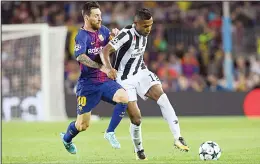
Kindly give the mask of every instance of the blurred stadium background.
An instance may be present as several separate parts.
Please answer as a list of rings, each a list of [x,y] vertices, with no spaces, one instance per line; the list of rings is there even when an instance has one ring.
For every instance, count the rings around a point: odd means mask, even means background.
[[[192,153],[196,155],[199,142],[215,139],[220,145],[227,145],[225,150],[230,150],[233,161],[260,161],[259,157],[252,155],[240,159],[237,155],[244,152],[243,147],[249,146],[253,152],[260,152],[260,142],[255,139],[259,136],[259,119],[254,120],[246,119],[244,115],[260,117],[260,111],[260,2],[229,2],[229,18],[224,22],[223,2],[160,2],[153,1],[149,2],[100,2],[102,14],[103,24],[111,29],[116,27],[120,29],[127,25],[131,24],[136,7],[146,7],[152,10],[154,23],[144,58],[147,65],[151,71],[155,72],[162,81],[163,87],[175,107],[178,116],[241,116],[239,117],[206,117],[200,118],[180,117],[183,132],[195,149]],[[74,90],[80,71],[79,65],[73,57],[74,45],[74,38],[82,24],[81,7],[84,2],[61,2],[43,1],[35,2],[17,1],[15,2],[1,2],[2,41],[1,54],[1,88],[2,98],[1,111],[3,123],[3,153],[4,163],[34,162],[63,163],[65,162],[56,158],[64,158],[70,162],[76,160],[68,158],[61,144],[57,143],[57,147],[52,146],[55,152],[63,151],[62,155],[53,154],[44,143],[48,142],[52,144],[59,142],[58,133],[66,128],[68,120],[76,116],[76,100]],[[156,163],[174,161],[178,162],[199,160],[195,157],[187,157],[182,154],[175,153],[177,159],[171,156],[170,149],[158,154],[152,151],[155,137],[150,137],[160,132],[158,137],[166,137],[161,147],[169,145],[171,139],[167,127],[163,122],[159,108],[155,107],[155,103],[150,101],[145,102],[139,101],[143,116],[156,116],[156,118],[150,118],[144,117],[144,137],[147,137],[147,146]],[[123,149],[123,154],[130,154],[124,158],[131,162],[131,146],[128,130],[128,121],[126,117],[119,129],[118,135],[123,135],[123,144],[128,145],[128,149]],[[108,122],[106,118],[98,123],[93,123],[93,130],[83,135],[90,135],[89,139],[96,138],[102,138],[101,129],[105,129]],[[92,112],[102,118],[110,116],[112,111],[112,106],[102,103]],[[104,142],[97,139],[93,143],[87,142],[96,156],[90,155],[89,160],[94,163],[103,152],[95,146],[95,142]],[[124,163],[124,159],[111,153],[99,161],[114,159],[109,162]],[[21,147],[26,146],[28,143],[32,153],[39,149],[41,153],[31,154],[25,153]],[[239,147],[237,152],[233,147],[243,140],[247,141]],[[82,134],[76,142],[80,143],[86,142]],[[228,138],[223,134],[232,135],[229,130],[238,136]],[[65,121],[57,123],[37,122],[38,121]],[[145,124],[145,120],[154,126],[154,130]],[[78,156],[76,162],[86,161]],[[89,155],[90,150],[81,150]],[[225,127],[229,123],[238,125]],[[106,147],[104,154],[111,150]],[[196,133],[204,134],[198,137]],[[228,157],[223,157],[228,163]],[[41,142],[37,147],[32,146]],[[216,131],[208,129],[214,127]],[[35,133],[28,130],[35,129]],[[25,121],[36,121],[31,123]],[[40,134],[40,139],[36,139]],[[227,142],[231,144],[229,148]],[[86,149],[83,145],[81,149]]]

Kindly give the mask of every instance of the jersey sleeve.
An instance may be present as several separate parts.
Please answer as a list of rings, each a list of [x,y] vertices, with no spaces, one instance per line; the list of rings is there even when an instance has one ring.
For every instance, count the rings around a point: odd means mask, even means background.
[[[82,54],[86,54],[87,44],[87,36],[85,36],[80,33],[79,32],[75,39],[75,43],[74,54],[76,58],[80,55]]]
[[[111,40],[110,41],[109,43],[115,50],[116,51],[120,48],[130,39],[128,34],[124,31],[121,31],[116,37]]]

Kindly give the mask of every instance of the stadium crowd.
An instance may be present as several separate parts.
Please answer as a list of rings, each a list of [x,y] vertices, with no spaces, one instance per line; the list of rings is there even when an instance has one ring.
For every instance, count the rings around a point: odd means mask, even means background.
[[[165,90],[170,91],[231,91],[225,87],[226,82],[225,80],[223,63],[224,59],[224,53],[222,47],[222,38],[221,30],[222,22],[221,18],[222,14],[222,2],[157,2],[154,1],[150,2],[100,2],[101,7],[103,24],[109,27],[110,29],[116,27],[120,29],[132,23],[134,13],[136,6],[143,6],[151,9],[153,13],[154,24],[153,29],[150,35],[144,59],[149,69],[157,74],[161,80]],[[48,22],[49,25],[54,26],[66,25],[68,28],[65,56],[65,83],[67,91],[73,93],[73,89],[79,75],[79,67],[73,56],[74,46],[74,38],[78,29],[82,24],[81,7],[84,2],[54,2],[49,1],[35,2],[15,2],[2,2],[2,24],[37,23],[41,23]],[[233,75],[233,91],[248,91],[260,82],[260,2],[230,2],[232,25],[233,49],[232,53],[234,66]],[[9,45],[2,45],[4,50]],[[41,78],[31,75],[32,78]]]

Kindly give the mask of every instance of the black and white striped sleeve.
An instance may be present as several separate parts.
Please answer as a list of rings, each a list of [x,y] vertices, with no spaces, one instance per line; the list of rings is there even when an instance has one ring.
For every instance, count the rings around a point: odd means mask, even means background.
[[[116,37],[112,39],[109,43],[115,50],[116,51],[126,43],[130,38],[128,34],[124,31],[121,31]]]

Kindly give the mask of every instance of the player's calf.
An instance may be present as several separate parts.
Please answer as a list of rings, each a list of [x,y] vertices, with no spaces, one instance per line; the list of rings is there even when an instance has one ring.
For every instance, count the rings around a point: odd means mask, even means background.
[[[132,124],[137,125],[135,126],[140,126],[141,124],[141,117],[137,117],[139,118],[130,118]]]
[[[67,132],[65,133],[60,133],[60,136],[64,145],[65,149],[70,153],[72,154],[76,154],[77,151],[76,146],[72,143],[72,139],[79,133],[82,131],[86,130],[89,126],[90,116],[91,116],[91,112],[86,113],[82,114],[81,114],[77,116],[77,120],[76,122],[74,121],[70,123],[67,129]]]
[[[109,126],[106,132],[105,133],[104,138],[107,139],[112,146],[114,148],[119,149],[121,147],[120,144],[116,138],[115,133],[116,132],[114,132],[117,126],[118,126],[125,114],[126,108],[127,108],[127,104],[119,103],[115,106],[113,113]]]
[[[160,97],[164,94],[164,92],[161,86],[162,85],[156,84],[158,85],[153,85],[148,91],[146,94],[146,96],[150,98],[155,101],[158,101]]]
[[[131,121],[130,127],[129,131],[130,131],[131,138],[135,149],[136,154],[139,159],[143,160],[143,157],[145,157],[145,155],[143,151],[142,152],[143,148],[144,150],[142,141],[141,126],[141,114],[140,110],[137,105],[136,101],[133,101],[128,103],[128,114]]]
[[[141,125],[141,114],[140,110],[137,105],[137,102],[135,101],[130,101],[128,104],[127,112],[132,124],[136,125],[137,126]]]
[[[86,122],[76,122],[75,124],[77,129],[78,129],[79,132],[84,131],[89,127],[89,124]]]
[[[70,123],[67,129],[67,132],[65,133],[64,134],[63,140],[67,143],[70,143],[72,140],[80,131],[77,129],[75,121],[74,121]]]
[[[80,114],[77,116],[77,120],[75,124],[75,125],[77,129],[77,130],[81,132],[81,131],[85,131],[89,126],[91,114],[91,112],[87,112],[89,113]]]

